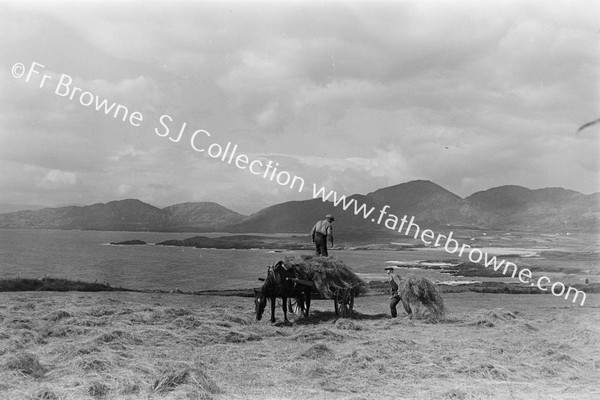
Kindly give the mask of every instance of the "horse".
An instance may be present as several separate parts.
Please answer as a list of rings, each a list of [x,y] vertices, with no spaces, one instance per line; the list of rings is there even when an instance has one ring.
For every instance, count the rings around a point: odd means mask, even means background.
[[[268,267],[267,277],[260,289],[254,289],[255,297],[255,304],[256,320],[261,320],[266,304],[268,298],[270,299],[271,307],[271,322],[275,323],[275,315],[276,297],[282,298],[282,308],[284,315],[284,322],[289,323],[287,312],[288,298],[296,298],[305,317],[308,317],[311,297],[311,288],[304,285],[295,283],[291,278],[296,278],[295,271],[291,268],[287,268],[282,260],[275,264],[275,265]]]

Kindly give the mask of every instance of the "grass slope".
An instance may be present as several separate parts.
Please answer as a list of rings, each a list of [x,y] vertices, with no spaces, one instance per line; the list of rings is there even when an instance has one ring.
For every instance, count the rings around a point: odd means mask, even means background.
[[[44,277],[40,279],[17,278],[9,279],[0,279],[0,292],[35,291],[57,291],[61,292],[70,291],[95,292],[104,291],[129,291],[129,289],[119,288],[113,288],[108,284],[83,282],[64,279]]]
[[[353,319],[335,319],[331,301],[313,301],[313,314],[307,319],[296,319],[291,326],[254,321],[252,298],[123,292],[20,292],[0,294],[0,398],[13,399],[222,399],[431,399],[597,399],[600,363],[599,296],[590,296],[588,306],[582,308],[550,296],[447,293],[444,298],[449,311],[445,323],[433,324],[386,316],[388,296],[359,297],[355,304],[356,314]],[[279,307],[276,316],[282,321]]]

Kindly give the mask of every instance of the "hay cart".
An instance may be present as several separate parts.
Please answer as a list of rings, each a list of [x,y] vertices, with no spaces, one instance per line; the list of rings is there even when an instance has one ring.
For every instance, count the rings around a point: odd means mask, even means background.
[[[312,294],[311,299],[330,299],[334,301],[334,310],[336,315],[345,318],[351,317],[353,310],[355,297],[365,293],[367,288],[366,283],[350,270],[342,261],[332,258],[305,256],[299,259],[297,258],[286,258],[285,264],[294,268],[297,277],[293,278],[287,278],[293,281],[298,285],[303,285],[311,288]],[[300,306],[295,298],[289,298],[288,309],[295,313],[300,312]]]
[[[353,288],[347,288],[345,289],[339,289],[335,291],[333,297],[335,315],[344,318],[350,317],[352,315],[354,303],[354,292]],[[312,288],[311,300],[322,299],[329,299],[321,293],[320,293],[314,282],[296,278],[287,278],[298,284],[308,286]],[[288,298],[288,310],[294,313],[300,313],[302,309],[295,298]]]

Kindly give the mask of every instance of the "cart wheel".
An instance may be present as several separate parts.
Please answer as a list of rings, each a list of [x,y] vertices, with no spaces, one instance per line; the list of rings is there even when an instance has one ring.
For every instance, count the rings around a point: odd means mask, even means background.
[[[347,289],[342,292],[342,296],[340,296],[340,300],[341,318],[349,318],[352,316],[354,303],[354,293],[352,289]]]
[[[341,312],[341,317],[343,318],[347,318],[349,313],[348,310],[348,305],[346,303],[342,303],[340,304]]]
[[[338,298],[338,294],[336,293],[334,297],[334,307],[335,315],[338,316],[339,316]]]
[[[342,299],[342,310],[341,314],[343,318],[346,318],[350,316],[350,312],[348,298],[348,292],[349,291],[345,290]]]
[[[291,313],[295,314],[299,314],[302,312],[302,308],[298,302],[296,298],[288,298],[288,311]]]
[[[341,290],[336,293],[335,300],[335,305],[336,315],[342,317],[340,318],[345,318],[349,316],[349,306],[347,297],[348,297],[348,290]]]

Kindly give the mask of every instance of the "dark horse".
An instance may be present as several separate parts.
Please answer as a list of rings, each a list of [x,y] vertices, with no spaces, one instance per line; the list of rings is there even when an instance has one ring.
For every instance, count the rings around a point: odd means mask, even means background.
[[[289,278],[296,278],[295,271],[291,267],[287,268],[282,260],[272,266],[270,266],[264,283],[260,289],[255,289],[255,305],[256,319],[261,320],[266,304],[268,298],[270,299],[271,307],[271,323],[275,322],[275,315],[276,297],[282,298],[282,306],[285,322],[289,322],[287,316],[287,312],[288,298],[295,298],[306,318],[309,312],[311,296],[311,287],[296,283]]]

